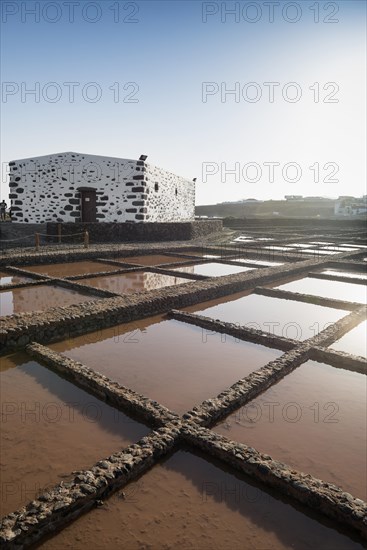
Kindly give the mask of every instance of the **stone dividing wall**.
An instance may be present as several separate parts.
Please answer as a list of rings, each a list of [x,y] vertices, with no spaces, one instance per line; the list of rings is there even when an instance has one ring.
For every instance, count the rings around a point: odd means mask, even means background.
[[[44,493],[25,507],[5,517],[2,524],[0,539],[6,549],[22,548],[36,542],[96,506],[104,505],[102,500],[153,465],[162,456],[167,454],[183,439],[195,448],[199,448],[210,455],[320,513],[366,537],[367,536],[366,505],[362,500],[354,497],[339,487],[298,471],[246,445],[231,441],[198,425],[218,418],[218,407],[227,413],[242,401],[250,399],[274,383],[307,359],[312,344],[303,343],[281,357],[252,373],[212,400],[207,400],[180,419],[164,407],[125,388],[79,363],[62,356],[37,344],[27,346],[27,351],[53,368],[73,378],[76,383],[104,399],[112,399],[114,406],[132,408],[135,413],[142,413],[146,419],[154,424],[166,421],[165,425],[124,450],[101,460],[88,470],[73,472],[74,477],[71,481],[63,482]],[[351,314],[349,318],[337,323],[344,326],[327,328],[320,337],[314,337],[312,341],[323,340],[358,321],[363,314],[362,310]],[[217,404],[208,416],[192,414],[200,411],[208,413],[211,406]]]
[[[143,242],[148,242],[187,241],[199,238],[222,230],[222,222],[217,220],[205,220],[186,222],[170,222],[150,223],[150,221],[143,224],[121,223],[62,223],[62,242],[72,242],[76,239],[71,236],[68,240],[67,236],[76,233],[81,233],[85,230],[88,230],[91,243],[101,243],[106,242],[113,243],[132,242],[136,241]],[[57,235],[57,223],[47,223],[47,235]]]
[[[75,472],[72,480],[63,483],[51,489],[22,509],[21,513],[10,514],[3,519],[0,532],[0,542],[3,548],[9,550],[18,550],[26,548],[44,538],[47,534],[51,534],[79,516],[98,505],[102,505],[105,498],[134,479],[153,466],[161,456],[167,455],[177,444],[180,437],[180,421],[173,421],[150,433],[138,442],[96,463],[91,469]]]
[[[69,152],[62,153],[17,160],[10,162],[10,195],[13,217],[15,221],[22,223],[39,223],[51,221],[66,222],[81,221],[81,195],[78,189],[84,187],[96,189],[96,216],[98,221],[115,222],[141,222],[150,220],[156,222],[194,220],[195,183],[176,175],[141,161]]]
[[[261,274],[250,271],[238,274],[189,282],[156,290],[113,298],[108,298],[66,307],[55,307],[43,312],[24,313],[0,319],[0,349],[7,350],[18,348],[34,341],[45,343],[66,338],[72,333],[76,335],[124,322],[146,317],[168,311],[173,308],[188,306],[218,297],[249,289],[254,287],[254,282],[263,283],[273,282],[289,275],[302,273],[314,264],[311,259],[297,264],[279,267],[276,273],[270,268],[261,269]]]
[[[107,403],[124,412],[128,411],[129,413],[148,424],[155,426],[160,426],[166,423],[179,418],[179,416],[157,402],[150,399],[116,382],[86,366],[81,363],[57,353],[37,343],[33,343],[26,347],[27,353],[77,385],[95,396],[99,399]]]
[[[245,474],[250,476],[305,505],[355,530],[366,538],[367,532],[367,525],[365,521],[367,509],[363,500],[354,497],[337,486],[318,479],[306,473],[298,472],[281,462],[272,459],[269,455],[261,453],[251,447],[230,440],[223,436],[191,423],[185,423],[182,428],[182,433],[188,443],[197,447],[205,452]]]
[[[155,402],[115,383],[81,364],[36,344],[27,347],[27,351],[48,365],[74,378],[76,383],[92,390],[103,399],[112,399],[115,406],[141,412],[151,424],[167,422],[164,427],[152,432],[137,443],[100,461],[88,470],[73,472],[74,478],[49,490],[27,505],[3,519],[0,540],[6,548],[22,548],[36,542],[93,507],[104,504],[101,500],[156,463],[159,458],[172,450],[182,440],[227,464],[322,514],[367,537],[366,504],[338,487],[297,471],[245,445],[233,442],[204,428],[240,404],[252,398],[316,353],[323,353],[321,346],[326,346],[366,318],[366,307],[360,307],[312,338],[301,343],[283,339],[277,343],[289,349],[287,353],[247,376],[219,394],[216,398],[207,400],[179,419],[174,419],[175,415]],[[124,305],[127,310],[135,304],[139,310],[142,297],[148,309],[155,308],[154,302],[161,302],[161,307],[167,311],[171,302],[173,290],[180,298],[180,307],[187,301],[198,301],[204,295],[228,293],[239,285],[255,287],[255,273],[206,280],[183,288],[168,289],[127,297]],[[55,313],[61,310],[62,318],[46,318],[46,324],[60,330],[62,322],[76,330],[84,315],[93,316],[92,307],[83,305],[73,308],[55,308]],[[269,282],[282,276],[308,270],[314,262],[309,260],[297,265],[280,267],[275,270],[263,269],[257,277],[256,284]],[[32,324],[30,317],[19,315],[10,319],[9,327],[12,334],[18,323],[27,331],[23,323]],[[102,300],[113,316],[122,305],[116,303],[115,299]],[[350,356],[349,366],[362,367],[361,362]],[[226,323],[219,323],[223,331],[239,329]],[[180,312],[184,316],[197,317],[206,323],[210,319]],[[212,321],[212,330],[218,329],[218,322]],[[261,339],[264,335],[258,331],[252,335]],[[343,354],[347,365],[347,354]],[[353,310],[356,304],[350,304]]]

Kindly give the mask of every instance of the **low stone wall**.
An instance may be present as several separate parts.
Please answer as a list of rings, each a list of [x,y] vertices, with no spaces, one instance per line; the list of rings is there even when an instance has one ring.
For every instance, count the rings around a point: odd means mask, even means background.
[[[350,302],[342,300],[329,298],[301,293],[293,292],[275,288],[259,287],[255,287],[254,293],[265,296],[278,298],[280,299],[296,301],[318,305],[325,307],[350,311],[359,308],[361,304],[354,302]]]
[[[31,223],[27,224],[12,222],[2,222],[0,225],[0,250],[7,250],[16,247],[31,247],[35,246],[35,233],[45,234],[47,229],[46,224],[36,223]]]
[[[96,463],[91,469],[78,472],[71,481],[59,484],[22,508],[16,513],[10,514],[3,519],[0,534],[1,547],[8,550],[19,550],[36,543],[41,539],[51,534],[94,507],[103,504],[103,499],[122,487],[151,467],[159,458],[172,450],[178,439],[179,433],[179,422],[169,424],[152,432],[135,444]]]
[[[88,230],[91,243],[114,242],[135,242],[186,241],[206,236],[210,234],[222,231],[222,222],[219,220],[202,220],[198,221],[187,222],[147,223],[61,223],[62,242],[73,242],[73,237],[68,241],[67,236]],[[58,223],[47,223],[47,233],[50,235],[57,235],[58,227]]]
[[[112,298],[108,298],[66,307],[59,307],[51,308],[43,312],[25,313],[0,319],[0,352],[4,353],[32,342],[46,343],[69,338],[71,334],[75,336],[117,324],[147,317],[223,296],[254,288],[255,282],[263,284],[274,282],[284,277],[303,273],[315,264],[311,259],[295,264],[280,266],[275,273],[271,267],[222,277],[210,278],[200,281],[193,281],[174,286]]]
[[[337,307],[353,311],[317,335],[305,341],[300,342],[210,319],[199,315],[173,311],[172,317],[215,331],[231,334],[238,338],[263,344],[287,351],[283,355],[240,380],[214,398],[205,400],[179,418],[175,413],[155,402],[107,378],[84,365],[48,349],[36,342],[51,342],[116,324],[167,312],[173,308],[182,307],[256,287],[256,291],[283,298],[291,294],[277,289],[264,289],[258,285],[275,283],[288,277],[304,275],[320,264],[311,258],[302,262],[271,268],[264,268],[244,273],[189,282],[173,287],[104,299],[63,308],[52,308],[43,312],[27,313],[10,316],[1,320],[0,338],[5,350],[27,346],[26,351],[41,362],[100,399],[154,427],[161,426],[135,444],[100,461],[88,470],[72,473],[67,480],[47,491],[26,506],[4,518],[0,532],[0,541],[5,549],[18,550],[39,542],[93,507],[102,505],[104,499],[150,468],[184,441],[227,464],[231,467],[284,494],[292,500],[308,507],[316,514],[327,516],[342,527],[346,527],[367,539],[367,505],[336,486],[295,470],[250,447],[231,441],[207,429],[235,410],[260,394],[309,359],[324,361],[362,373],[365,366],[364,359],[324,348],[334,342],[366,318],[366,308],[357,304],[305,295],[292,295],[293,299]],[[73,285],[70,280],[46,278],[47,282]],[[38,262],[39,256],[30,254],[23,265]],[[162,266],[131,269],[145,269],[165,273]],[[100,248],[96,247],[91,253],[93,258],[101,257]],[[51,254],[51,261],[60,261],[62,254]],[[130,249],[127,255],[138,254],[138,250]],[[323,258],[322,267],[327,266],[327,259]],[[35,283],[42,284],[41,279],[35,277]],[[45,263],[50,263],[50,257],[45,256]]]
[[[213,331],[222,334],[228,334],[238,339],[247,341],[286,351],[294,348],[299,342],[295,340],[289,339],[259,330],[245,327],[241,327],[235,324],[224,322],[196,314],[193,314],[176,310],[171,310],[168,314],[170,318],[200,327],[209,331]]]
[[[336,521],[341,525],[351,528],[367,539],[367,507],[365,502],[354,497],[337,486],[315,478],[311,475],[299,472],[278,461],[273,460],[269,455],[263,454],[246,445],[231,441],[223,436],[206,429],[188,423],[183,426],[182,431],[186,441],[239,471],[254,478],[316,511]]]
[[[326,280],[343,282],[362,285],[366,285],[366,280],[361,278],[355,277],[348,277],[318,273],[309,273],[308,276],[309,278],[313,278],[322,280]],[[357,271],[356,274],[357,276]]]
[[[121,385],[111,380],[107,377],[80,363],[55,352],[46,347],[36,343],[32,343],[26,347],[26,351],[33,357],[37,359],[71,381],[78,386],[92,394],[99,399],[106,402],[121,411],[131,413],[139,419],[149,423],[158,426],[179,418],[177,414],[173,413],[166,408],[156,402]]]
[[[365,358],[352,355],[348,353],[315,346],[310,351],[310,358],[320,362],[326,363],[336,368],[344,369],[363,374],[367,374],[367,362]]]
[[[207,400],[184,415],[183,418],[196,422],[204,426],[211,426],[234,410],[257,396],[311,357],[313,347],[326,346],[333,342],[366,318],[366,306],[361,307],[357,310],[352,312],[310,339],[298,343],[298,345],[278,358],[240,380],[214,398]],[[229,325],[229,332],[234,325]],[[216,322],[212,326],[215,331]]]
[[[299,228],[308,228],[314,231],[318,228],[328,230],[332,229],[339,230],[349,229],[352,227],[358,230],[358,229],[365,230],[365,219],[361,218],[355,219],[347,218],[349,219],[338,218],[330,219],[301,218],[303,217],[293,218],[280,217],[278,218],[272,217],[264,218],[248,217],[247,219],[241,218],[230,218],[228,217],[223,219],[223,226],[238,229],[257,228],[260,230],[271,231],[271,228],[288,227],[292,228],[296,226]]]

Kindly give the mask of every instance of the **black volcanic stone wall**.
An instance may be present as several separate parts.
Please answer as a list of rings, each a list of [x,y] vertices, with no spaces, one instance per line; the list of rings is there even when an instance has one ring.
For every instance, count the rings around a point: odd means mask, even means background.
[[[186,240],[190,240],[202,237],[211,233],[222,231],[222,220],[199,220],[201,221],[170,223],[145,223],[141,224],[123,223],[62,223],[61,231],[63,236],[62,243],[68,242],[67,236],[88,230],[91,243],[114,242],[149,242],[153,241],[157,242]],[[52,236],[57,234],[58,223],[47,223],[47,233]],[[69,242],[72,242],[72,236]]]

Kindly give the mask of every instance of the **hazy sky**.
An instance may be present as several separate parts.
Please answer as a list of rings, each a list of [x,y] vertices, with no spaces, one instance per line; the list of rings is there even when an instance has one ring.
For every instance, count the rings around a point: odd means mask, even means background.
[[[359,196],[366,193],[365,154],[365,45],[366,1],[311,2],[265,1],[240,2],[158,1],[119,2],[49,1],[2,1],[2,166],[13,159],[70,151],[136,159],[141,153],[148,154],[148,161],[191,179],[197,176],[197,205],[246,198],[281,198],[286,194],[336,196],[344,194]],[[3,170],[2,197],[7,198],[8,191]]]

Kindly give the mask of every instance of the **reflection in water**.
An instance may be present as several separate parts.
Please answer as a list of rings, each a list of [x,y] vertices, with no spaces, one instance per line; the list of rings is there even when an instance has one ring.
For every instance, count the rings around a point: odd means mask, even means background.
[[[288,338],[303,340],[315,336],[329,324],[335,322],[347,314],[344,311],[305,303],[252,294],[238,299],[228,299],[213,307],[207,307],[206,303],[193,307],[189,310],[208,317],[271,333]]]
[[[8,291],[0,291],[0,315],[5,316],[25,312],[36,311],[58,306],[65,306],[99,299],[93,296],[83,295],[75,291],[54,286],[46,285],[40,285],[13,289]]]
[[[287,291],[308,294],[323,297],[361,303],[365,303],[367,295],[367,287],[363,285],[339,281],[325,280],[306,277],[286,284],[280,285],[276,288]]]
[[[22,276],[16,275],[12,275],[8,273],[0,272],[0,285],[15,284],[17,284],[27,282],[31,280],[32,279]]]
[[[111,276],[96,277],[89,279],[83,279],[79,280],[80,283],[120,294],[138,292],[151,290],[179,284],[187,283],[189,281],[181,277],[178,277],[156,273],[144,272],[140,271],[138,272],[134,272]]]
[[[321,523],[292,506],[286,498],[279,498],[244,476],[232,473],[215,461],[208,461],[198,454],[178,451],[171,457],[155,466],[141,478],[124,488],[124,500],[118,493],[106,501],[104,507],[94,509],[41,546],[43,550],[83,550],[88,547],[100,550],[107,548],[127,548],[131,550],[146,548],[156,549],[161,548],[169,549],[177,548],[201,550],[216,549],[220,550],[237,549],[308,550],[312,548],[319,550],[362,550],[362,544],[354,541],[332,529],[329,525]]]
[[[334,368],[329,365],[308,361],[264,393],[228,417],[215,430],[229,438],[249,445],[299,470],[340,486],[355,496],[366,500],[366,477],[367,459],[366,455],[367,431],[366,383],[364,375]]]
[[[170,256],[154,254],[152,255],[144,255],[127,257],[123,257],[119,256],[113,258],[119,261],[135,264],[140,264],[148,266],[159,265],[159,264],[179,262],[187,261],[187,258],[180,256],[173,256],[175,255]]]
[[[120,383],[161,403],[177,412],[182,413],[205,399],[215,396],[221,391],[246,375],[281,355],[280,351],[247,342],[237,341],[231,337],[175,321],[162,321],[142,330],[136,329],[114,337],[112,331],[91,335],[91,340],[86,342],[81,337],[72,341],[75,347],[70,349],[69,341],[52,344],[51,348],[87,365]]]
[[[223,276],[243,272],[255,269],[250,267],[244,267],[226,264],[211,262],[204,264],[196,264],[192,266],[194,274],[203,275],[211,277],[216,276]],[[184,271],[186,267],[180,267],[178,268],[173,268],[177,271]]]
[[[145,435],[149,430],[60,377],[23,354],[15,354],[8,357],[2,357],[0,378],[2,402],[2,428],[1,470],[2,483],[10,489],[1,493],[1,515],[11,512],[33,499],[44,488],[60,482],[62,477],[76,469],[89,468],[97,461]]]
[[[56,277],[64,277],[92,273],[113,271],[119,268],[116,266],[99,262],[87,261],[79,261],[81,262],[76,262],[46,265],[26,266],[25,269],[36,273],[45,274]]]
[[[363,357],[367,357],[367,321],[364,321],[351,330],[338,340],[329,346],[336,350],[346,352],[355,355]]]
[[[269,261],[265,261],[253,259],[249,257],[250,258],[236,258],[235,261],[238,262],[250,263],[253,264],[266,267],[278,266],[279,265],[284,265],[284,262]]]

